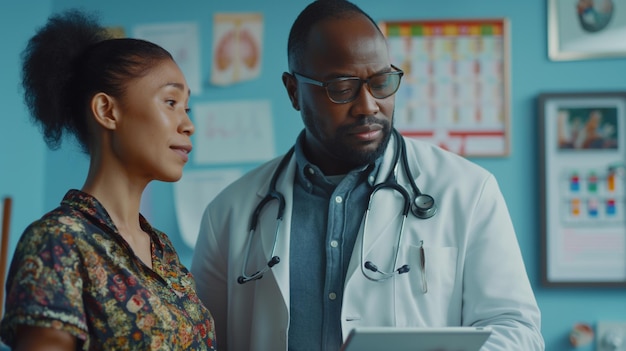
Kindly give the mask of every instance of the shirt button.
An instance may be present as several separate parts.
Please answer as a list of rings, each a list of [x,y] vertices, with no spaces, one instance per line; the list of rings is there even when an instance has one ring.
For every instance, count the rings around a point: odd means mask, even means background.
[[[331,247],[336,248],[338,246],[338,242],[336,240],[332,240],[330,243]]]
[[[342,203],[343,200],[341,196],[336,196],[335,198],[335,202],[338,203]]]
[[[368,179],[369,183],[372,184],[373,184],[375,180],[374,176],[369,176]]]
[[[332,293],[329,293],[329,299],[331,300],[335,300],[337,296],[336,295],[334,292],[330,292]]]
[[[315,170],[311,167],[308,167],[307,170],[309,174],[313,175],[315,174]]]

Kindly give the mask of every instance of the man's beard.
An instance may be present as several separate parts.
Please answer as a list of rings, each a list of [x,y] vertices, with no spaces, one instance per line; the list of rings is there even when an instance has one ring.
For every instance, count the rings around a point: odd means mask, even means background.
[[[336,137],[330,140],[332,147],[334,145],[336,154],[340,159],[350,163],[355,167],[362,166],[374,163],[380,156],[382,156],[389,142],[391,134],[391,123],[387,120],[376,119],[368,117],[357,124],[348,126],[343,126],[337,129],[336,133]],[[341,136],[346,134],[347,131],[356,126],[372,123],[372,122],[377,123],[382,125],[383,138],[376,148],[377,149],[371,151],[355,149],[341,142]]]
[[[387,119],[380,119],[373,117],[366,117],[353,124],[339,127],[331,138],[322,136],[315,122],[306,118],[303,119],[308,131],[323,144],[327,151],[331,153],[337,160],[347,163],[351,168],[355,168],[374,163],[384,152],[390,139],[393,122]],[[376,149],[370,151],[356,148],[345,143],[342,138],[349,133],[349,131],[359,126],[368,124],[380,124],[382,127],[383,137]],[[312,116],[312,114],[307,115]]]

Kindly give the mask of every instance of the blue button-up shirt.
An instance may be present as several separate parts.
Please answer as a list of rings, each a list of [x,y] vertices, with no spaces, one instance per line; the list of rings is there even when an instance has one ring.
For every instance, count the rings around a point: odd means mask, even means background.
[[[303,132],[296,143],[295,152],[297,166],[295,178],[290,248],[290,303],[289,350],[297,351],[310,350],[338,350],[342,343],[340,316],[345,276],[356,239],[380,163],[365,166],[340,176],[325,176],[318,167],[308,161],[303,151],[302,145],[304,137]]]

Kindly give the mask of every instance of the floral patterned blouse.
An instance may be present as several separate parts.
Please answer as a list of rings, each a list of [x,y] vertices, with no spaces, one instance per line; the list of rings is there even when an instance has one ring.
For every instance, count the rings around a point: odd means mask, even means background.
[[[199,299],[195,291],[195,281],[187,269],[181,264],[172,244],[165,234],[151,227],[142,215],[139,219],[142,229],[151,236],[152,270],[139,259],[119,233],[105,209],[93,196],[76,190],[69,190],[60,206],[29,226],[20,238],[8,273],[5,315],[0,324],[0,337],[8,346],[13,346],[16,326],[23,325],[54,328],[66,331],[80,339],[84,350],[216,350],[215,333],[212,316]]]

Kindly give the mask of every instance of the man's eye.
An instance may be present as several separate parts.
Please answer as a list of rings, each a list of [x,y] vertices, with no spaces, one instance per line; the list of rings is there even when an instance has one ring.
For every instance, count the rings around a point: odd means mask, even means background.
[[[369,82],[370,88],[378,90],[382,90],[389,86],[390,83],[388,77],[384,76],[380,76],[382,77],[373,77]]]
[[[346,89],[338,90],[334,90],[330,91],[334,94],[339,95],[348,95],[352,94],[352,89],[350,88],[346,88]]]
[[[334,94],[343,95],[348,95],[352,94],[355,88],[354,84],[353,83],[349,81],[344,81],[346,82],[337,82],[328,87],[329,91],[330,91]]]

